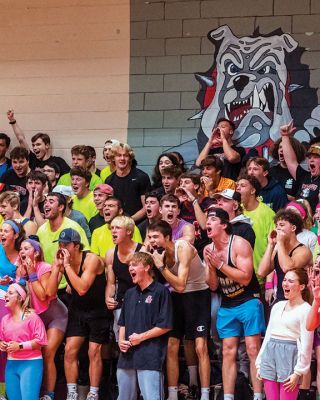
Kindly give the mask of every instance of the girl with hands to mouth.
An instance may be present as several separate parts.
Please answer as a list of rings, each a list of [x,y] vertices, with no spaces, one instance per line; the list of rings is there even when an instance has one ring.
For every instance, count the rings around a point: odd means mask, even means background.
[[[9,312],[1,321],[0,326],[0,350],[7,353],[8,357],[5,376],[6,390],[9,399],[19,399],[38,400],[42,380],[43,366],[41,347],[47,345],[47,337],[45,327],[38,315],[30,309],[30,298],[26,287],[16,283],[10,285],[5,296],[6,306]]]
[[[305,269],[300,268],[296,269],[292,269],[286,273],[282,283],[284,293],[285,301],[281,301],[274,305],[272,309],[269,323],[264,340],[256,361],[257,373],[258,378],[263,380],[267,400],[294,400],[298,398],[299,389],[298,385],[301,378],[308,373],[310,367],[313,339],[313,332],[308,332],[306,327],[308,313],[311,307],[308,303],[310,296],[308,285],[308,275]]]

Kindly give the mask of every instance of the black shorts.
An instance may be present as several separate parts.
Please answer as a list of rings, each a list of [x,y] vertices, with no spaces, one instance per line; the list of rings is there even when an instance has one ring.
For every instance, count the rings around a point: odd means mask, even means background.
[[[185,293],[180,293],[172,292],[173,316],[173,330],[169,332],[169,336],[181,339],[183,338],[193,340],[198,337],[210,337],[211,311],[211,297],[209,288],[204,290]]]
[[[104,344],[108,342],[109,338],[110,325],[111,321],[107,310],[100,310],[82,311],[73,309],[69,309],[67,330],[66,331],[66,337],[74,337],[78,336],[87,338],[91,342],[100,344]]]

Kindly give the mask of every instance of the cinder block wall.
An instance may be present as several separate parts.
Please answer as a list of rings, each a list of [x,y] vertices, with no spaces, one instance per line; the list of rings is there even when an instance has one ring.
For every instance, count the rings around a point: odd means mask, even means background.
[[[228,25],[236,35],[251,35],[258,26],[261,34],[266,34],[278,28],[292,35],[307,51],[303,54],[302,61],[310,67],[310,86],[318,88],[320,81],[320,1],[316,0],[194,0],[162,0],[131,0],[131,52],[128,142],[134,147],[140,167],[150,173],[157,157],[165,149],[196,138],[200,121],[187,120],[201,108],[196,99],[199,88],[199,84],[194,77],[194,73],[207,71],[213,63],[214,46],[207,38],[208,32],[222,25]]]

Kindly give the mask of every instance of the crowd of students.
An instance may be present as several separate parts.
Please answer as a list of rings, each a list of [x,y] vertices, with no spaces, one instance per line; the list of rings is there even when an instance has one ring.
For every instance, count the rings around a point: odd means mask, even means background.
[[[107,377],[103,374],[105,353],[118,354],[117,373],[118,400],[135,400],[139,391],[144,400],[214,399],[212,385],[220,379],[210,372],[213,363],[222,365],[223,400],[234,400],[238,376],[250,384],[253,400],[300,399],[312,398],[310,367],[313,351],[317,360],[317,387],[320,400],[320,258],[319,254],[320,234],[320,139],[316,137],[304,145],[293,138],[294,127],[292,122],[280,129],[280,139],[275,143],[269,160],[260,156],[254,148],[247,152],[233,144],[234,124],[226,119],[220,119],[192,168],[188,171],[181,155],[174,152],[161,154],[157,159],[152,178],[138,168],[131,146],[113,139],[106,140],[103,151],[106,166],[101,171],[95,165],[96,153],[92,146],[76,145],[71,149],[71,169],[61,157],[51,155],[50,137],[43,132],[32,136],[30,147],[13,111],[8,110],[8,121],[19,144],[6,159],[11,137],[0,132],[0,375],[3,397],[12,400],[54,400],[57,380],[57,354],[63,355],[68,400],[79,400],[78,385],[81,373],[88,373],[90,385],[86,400],[103,399],[99,384]],[[180,353],[182,346],[187,372],[187,387],[181,386],[182,368]]]

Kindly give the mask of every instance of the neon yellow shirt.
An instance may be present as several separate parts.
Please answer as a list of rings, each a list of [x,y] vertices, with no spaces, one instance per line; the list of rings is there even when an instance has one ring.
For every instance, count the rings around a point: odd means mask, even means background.
[[[271,230],[273,230],[275,226],[274,221],[274,217],[275,213],[271,208],[261,201],[260,201],[258,206],[255,210],[251,211],[244,210],[243,214],[249,217],[253,223],[252,227],[256,235],[254,248],[253,253],[254,268],[257,273],[259,264],[266,250],[268,243],[268,236]],[[258,278],[260,283],[264,279]]]
[[[58,242],[55,242],[59,237],[61,231],[67,228],[71,228],[75,230],[79,233],[81,238],[81,242],[84,246],[84,250],[90,250],[89,243],[84,230],[78,223],[66,217],[64,217],[61,225],[58,230],[53,232],[50,226],[49,221],[47,221],[42,225],[39,228],[37,232],[43,252],[45,262],[46,262],[52,265],[54,262],[55,255],[58,249]],[[59,285],[59,289],[65,288],[67,285],[67,283],[64,276]]]
[[[105,181],[105,179],[112,174],[112,172],[110,166],[106,166],[108,167],[103,168],[100,173],[100,178],[101,178],[104,183]]]
[[[70,173],[66,173],[60,177],[57,185],[62,185],[71,186],[71,177]],[[92,174],[89,187],[90,191],[93,191],[94,189],[97,185],[102,183],[102,181],[100,177],[95,174]]]
[[[86,196],[82,198],[78,198],[76,195],[72,197],[73,202],[72,209],[80,211],[86,218],[88,222],[89,222],[91,218],[95,216],[98,212],[98,211],[93,200],[93,192],[89,192]]]
[[[107,224],[95,229],[92,234],[91,243],[91,251],[96,254],[102,257],[105,257],[107,251],[111,249],[115,246],[112,240],[112,236],[111,231],[108,224]],[[141,235],[139,229],[135,226],[133,235],[132,240],[138,243],[143,243]]]

